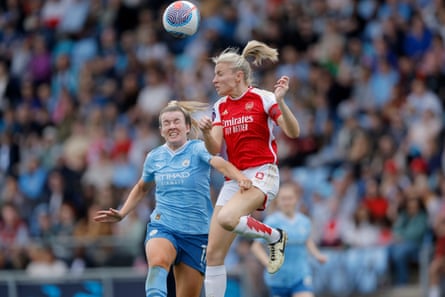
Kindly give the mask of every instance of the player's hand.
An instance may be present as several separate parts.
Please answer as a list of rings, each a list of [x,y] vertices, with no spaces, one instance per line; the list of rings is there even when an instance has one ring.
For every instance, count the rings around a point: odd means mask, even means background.
[[[96,215],[93,219],[95,220],[93,221],[104,223],[111,223],[118,222],[122,220],[122,216],[120,214],[118,210],[111,208],[107,209],[109,210],[103,210],[97,211]]]
[[[249,179],[245,177],[243,178],[239,180],[238,179],[238,184],[240,188],[241,192],[245,191],[251,188],[252,186],[252,181]]]
[[[289,88],[289,77],[285,76],[283,76],[279,78],[274,86],[274,93],[276,97],[277,102],[284,100],[284,97]]]
[[[326,255],[322,254],[318,256],[317,260],[322,264],[326,263],[328,261],[328,257]]]
[[[209,133],[212,128],[212,121],[208,116],[204,116],[198,121],[198,125],[200,129],[201,129],[203,133]]]

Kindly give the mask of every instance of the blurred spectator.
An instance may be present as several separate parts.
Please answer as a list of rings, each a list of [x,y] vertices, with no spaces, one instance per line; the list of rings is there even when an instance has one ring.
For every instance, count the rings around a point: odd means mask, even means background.
[[[153,129],[150,128],[150,124],[146,120],[142,119],[135,123],[133,141],[132,145],[128,153],[129,160],[133,166],[141,167],[145,158],[147,152],[151,149],[159,144],[160,142],[159,134],[155,133]]]
[[[97,160],[89,166],[86,169],[82,177],[82,183],[85,185],[90,185],[97,189],[102,189],[111,184],[113,178],[115,166],[114,162],[112,160],[109,152],[103,149],[99,151]]]
[[[0,172],[2,176],[10,174],[17,175],[19,172],[19,167],[21,159],[20,149],[19,145],[16,140],[12,131],[4,131],[0,133]]]
[[[170,87],[165,80],[166,74],[164,70],[160,61],[156,61],[146,66],[144,81],[145,81],[144,87],[140,91],[137,102],[137,105],[140,110],[141,114],[149,119],[153,123],[151,124],[157,123],[157,115],[162,107],[166,105],[168,101],[173,99],[171,96],[173,95]]]
[[[371,75],[370,80],[370,84],[372,92],[374,96],[375,107],[380,110],[389,102],[391,94],[393,89],[397,84],[399,80],[399,75],[395,68],[385,59],[379,59],[377,62],[376,69]]]
[[[127,156],[131,148],[132,144],[132,140],[130,136],[130,132],[128,127],[122,124],[116,124],[112,132],[112,141],[110,149],[110,157],[114,160],[120,159],[120,155]]]
[[[26,268],[26,272],[30,277],[39,278],[50,278],[52,279],[66,275],[68,271],[68,267],[66,263],[56,258],[50,245],[42,243],[34,243],[30,245],[28,250],[29,256],[30,261]]]
[[[57,129],[53,126],[48,126],[43,129],[42,134],[42,149],[45,153],[41,155],[41,160],[43,168],[49,172],[53,169],[58,167],[61,163],[63,152],[63,145],[58,141],[57,136]]]
[[[17,101],[19,96],[20,82],[12,76],[10,75],[9,68],[9,64],[8,60],[0,58],[0,83],[2,87],[0,90],[0,112],[7,108],[15,105]]]
[[[50,215],[50,219],[52,223],[56,223],[59,219],[58,217],[60,209],[64,203],[69,203],[75,205],[79,204],[78,203],[66,187],[65,181],[61,172],[57,170],[53,170],[53,171],[49,173],[44,193],[45,195],[43,200],[47,206]]]
[[[391,244],[389,248],[389,258],[394,269],[394,283],[398,285],[406,285],[409,281],[410,267],[410,263],[418,263],[420,250],[421,247],[428,228],[428,220],[427,215],[423,207],[420,199],[416,197],[407,197],[402,208],[399,212],[393,226],[394,241]]]
[[[121,252],[126,255],[130,255],[134,259],[141,258],[143,251],[143,242],[145,235],[146,224],[143,223],[143,219],[136,210],[133,212],[129,213],[121,223],[114,226],[117,229],[113,232],[118,238],[126,243],[123,247],[115,252],[117,253]]]
[[[85,126],[85,123],[77,119],[70,127],[70,131],[69,136],[64,142],[63,157],[64,161],[68,167],[74,170],[83,170],[86,165],[86,156],[88,149],[90,145],[90,139]]]
[[[416,78],[411,85],[411,92],[408,94],[407,99],[406,106],[404,106],[402,110],[405,116],[406,125],[409,126],[417,120],[421,119],[426,110],[430,110],[438,120],[442,118],[443,111],[443,107],[440,99],[435,93],[428,89],[423,78]]]
[[[54,61],[53,74],[51,78],[51,91],[52,95],[56,102],[52,104],[53,110],[51,110],[51,114],[57,111],[57,108],[60,103],[58,102],[62,94],[62,90],[64,90],[70,94],[74,94],[78,83],[75,73],[72,68],[72,61],[69,53],[65,52],[58,54],[54,57]]]
[[[139,177],[137,173],[138,166],[137,166],[130,162],[129,158],[127,154],[121,152],[114,157],[114,169],[111,184],[118,189],[124,189],[129,188],[136,183]]]
[[[430,46],[432,41],[432,33],[430,29],[426,26],[422,17],[420,14],[414,14],[410,20],[409,24],[409,28],[405,36],[404,41],[404,51],[406,55],[414,59],[420,59]]]
[[[53,239],[53,233],[52,222],[50,213],[46,204],[42,203],[35,207],[33,212],[29,220],[36,223],[30,225],[30,235],[34,241],[41,241],[42,243],[50,245]]]
[[[94,203],[87,207],[87,214],[76,222],[73,232],[75,243],[77,248],[85,248],[85,252],[88,256],[95,260],[96,265],[103,265],[109,258],[113,250],[113,244],[110,240],[110,236],[114,235],[111,224],[97,224],[93,219],[93,218],[98,210],[102,209],[102,206],[96,203]],[[104,239],[102,245],[96,246],[94,245]]]
[[[42,196],[45,185],[47,178],[47,174],[46,170],[42,166],[40,160],[35,156],[30,156],[30,158],[25,165],[23,172],[19,173],[18,179],[20,191],[25,195],[26,201],[32,205],[36,206],[43,198]]]
[[[376,245],[379,243],[380,231],[378,227],[371,222],[370,214],[368,209],[362,205],[358,207],[351,218],[344,221],[341,227],[341,234],[342,240],[344,244],[350,247],[368,247]]]
[[[58,25],[58,32],[70,34],[77,34],[81,32],[85,25],[87,21],[89,15],[90,3],[92,1],[82,0],[71,0],[66,2],[66,6],[64,10],[63,16],[60,21]]]
[[[131,117],[131,114],[130,114],[136,105],[139,92],[140,84],[138,74],[134,72],[127,72],[123,74],[120,87],[118,88],[117,93],[115,97],[115,103],[117,106],[119,114],[128,114],[127,116]]]
[[[445,209],[444,204],[440,209],[440,214],[437,218],[434,224],[434,228],[435,240],[433,257],[431,262],[429,265],[429,288],[428,297],[441,297],[441,282],[445,275],[444,268],[445,270]]]
[[[324,228],[328,223],[332,214],[331,208],[332,206],[332,201],[330,201],[329,197],[325,197],[321,191],[314,190],[310,197],[311,205],[309,213],[312,221],[313,227],[313,236],[314,240],[318,245],[323,240],[324,232]]]
[[[7,267],[15,269],[24,269],[26,264],[26,249],[30,241],[30,237],[28,227],[25,221],[21,218],[17,208],[12,203],[5,203],[0,206],[0,250],[2,254],[4,254]]]
[[[165,59],[168,54],[168,49],[165,43],[164,43],[158,38],[158,33],[155,29],[148,26],[146,27],[139,27],[137,34],[138,42],[137,41],[136,55],[139,61],[143,64],[147,64]]]
[[[23,194],[19,188],[17,177],[13,175],[6,175],[2,181],[2,187],[0,191],[0,205],[4,203],[10,203],[14,205],[19,211],[20,217],[24,218],[28,217],[32,210],[32,206],[25,203],[25,198]]]
[[[77,217],[76,210],[71,202],[64,201],[60,206],[55,216],[56,218],[52,226],[55,236],[66,237],[73,235],[74,230],[77,222]]]
[[[42,83],[46,83],[50,82],[51,78],[52,63],[51,58],[51,54],[44,36],[42,35],[35,35],[32,39],[32,50],[29,63],[30,73],[31,78],[34,85],[38,85]]]
[[[435,116],[434,111],[430,109],[427,109],[421,114],[419,119],[415,120],[409,125],[407,139],[408,153],[414,156],[419,155],[425,155],[427,151],[430,141],[437,139],[441,131],[443,126],[441,118]]]
[[[49,29],[55,30],[59,25],[61,21],[66,13],[67,5],[69,1],[65,0],[49,0],[43,2],[41,13],[41,20],[44,26]]]
[[[388,218],[389,201],[380,193],[380,185],[378,181],[374,178],[370,178],[365,181],[364,189],[364,194],[362,199],[362,203],[364,207],[368,210],[369,214],[369,220],[378,225],[384,223]]]

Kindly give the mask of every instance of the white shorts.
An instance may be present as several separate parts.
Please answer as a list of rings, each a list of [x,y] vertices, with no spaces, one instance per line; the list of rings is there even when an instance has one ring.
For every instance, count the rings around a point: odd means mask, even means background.
[[[262,208],[258,210],[264,210],[267,206],[276,196],[278,192],[280,180],[278,167],[274,164],[266,164],[260,166],[246,169],[242,171],[246,176],[252,180],[252,185],[261,190],[265,195],[265,200]],[[226,204],[233,196],[239,189],[237,181],[233,180],[225,181],[218,196],[216,204],[218,206],[222,206]]]

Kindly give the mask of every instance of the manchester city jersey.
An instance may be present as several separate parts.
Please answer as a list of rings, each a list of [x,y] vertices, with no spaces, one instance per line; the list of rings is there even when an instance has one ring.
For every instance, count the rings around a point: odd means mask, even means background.
[[[274,274],[265,273],[265,281],[268,286],[289,287],[311,275],[306,244],[307,240],[310,238],[311,228],[311,222],[308,217],[300,213],[296,213],[293,219],[290,219],[279,212],[273,213],[264,220],[264,223],[270,226],[283,229],[288,233],[288,239],[285,251],[285,261],[279,271]]]
[[[142,177],[145,182],[155,181],[156,185],[156,191],[155,193],[156,205],[150,217],[152,222],[156,222],[175,231],[190,234],[207,234],[209,230],[209,223],[213,208],[210,196],[210,160],[212,156],[209,154],[201,140],[190,140],[183,147],[176,151],[173,151],[165,144],[151,151],[147,156],[144,163]]]

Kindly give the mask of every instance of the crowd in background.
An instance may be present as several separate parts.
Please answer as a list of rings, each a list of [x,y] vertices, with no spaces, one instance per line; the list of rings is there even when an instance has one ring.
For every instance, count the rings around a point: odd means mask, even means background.
[[[297,183],[305,201],[301,207],[313,220],[316,241],[320,246],[332,249],[385,247],[393,283],[403,285],[410,281],[410,270],[424,241],[439,242],[438,226],[445,223],[445,146],[443,109],[445,101],[445,4],[439,0],[200,0],[201,23],[198,33],[190,38],[176,39],[163,31],[160,18],[163,9],[171,1],[115,0],[7,0],[0,3],[0,269],[28,269],[40,261],[59,261],[58,271],[98,266],[139,265],[144,260],[142,242],[153,199],[146,199],[145,205],[121,223],[111,226],[95,223],[91,218],[97,210],[118,207],[140,175],[146,152],[160,144],[158,129],[158,112],[170,100],[198,100],[212,104],[218,99],[212,84],[213,66],[210,58],[229,46],[242,48],[249,39],[261,40],[280,51],[280,63],[259,65],[255,84],[271,91],[278,76],[287,75],[292,79],[286,100],[300,122],[302,132],[299,140],[290,140],[280,133],[278,139],[281,179]],[[228,266],[236,270],[243,264],[261,279],[244,240],[239,240]],[[213,197],[221,185],[221,176],[214,175]]]

